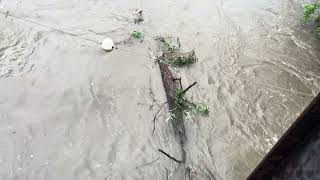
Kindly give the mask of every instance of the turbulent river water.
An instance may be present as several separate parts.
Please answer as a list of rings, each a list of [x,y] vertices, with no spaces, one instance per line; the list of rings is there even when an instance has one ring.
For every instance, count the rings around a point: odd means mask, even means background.
[[[312,25],[301,25],[302,0],[162,0],[158,1],[142,0],[0,0],[0,11],[19,17],[97,41],[110,37],[119,43],[118,48],[110,53],[104,52],[94,43],[11,17],[0,15],[0,180],[107,180],[156,179],[160,180],[195,179],[240,180],[245,179],[296,118],[319,91],[320,85],[320,46],[312,31]],[[185,146],[188,175],[182,173],[181,166],[157,151],[159,147],[178,159],[182,156],[165,108],[156,121],[156,129],[153,135],[153,117],[162,103],[166,101],[159,68],[149,56],[149,50],[154,44],[153,37],[159,35],[179,37],[185,51],[195,49],[199,60],[195,65],[177,70],[185,87],[195,81],[199,83],[188,92],[188,98],[208,105],[211,113],[206,117],[196,117],[185,122],[187,141]],[[144,33],[143,41],[135,40],[127,41],[132,30],[138,30]],[[134,14],[137,10],[143,10],[144,22],[138,25],[133,22]]]

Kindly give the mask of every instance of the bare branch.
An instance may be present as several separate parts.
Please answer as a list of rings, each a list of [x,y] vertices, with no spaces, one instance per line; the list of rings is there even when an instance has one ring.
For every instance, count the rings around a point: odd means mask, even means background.
[[[167,153],[160,149],[157,150],[162,153],[172,160],[178,163],[183,163],[179,160],[178,160]]]
[[[157,112],[154,116],[153,123],[154,123],[153,132],[152,134],[154,134],[155,130],[155,125],[156,127],[155,122],[156,124],[156,119],[161,110],[164,106],[164,105],[168,103],[169,102],[166,102],[162,104]]]
[[[191,88],[198,83],[196,82],[193,83],[186,88],[183,92],[184,95],[190,88]]]

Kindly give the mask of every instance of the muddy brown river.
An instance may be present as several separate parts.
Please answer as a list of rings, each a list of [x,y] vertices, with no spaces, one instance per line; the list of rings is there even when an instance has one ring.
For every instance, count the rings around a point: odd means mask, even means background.
[[[0,0],[0,11],[23,19],[0,15],[0,180],[7,180],[168,180],[192,179],[197,180],[244,180],[320,90],[320,44],[313,34],[312,25],[301,25],[302,0],[167,0],[156,1],[144,0]],[[153,50],[155,36],[159,35],[179,37],[185,51],[194,49],[199,59],[194,65],[176,70],[185,86],[197,81],[197,85],[188,92],[188,98],[209,105],[210,113],[208,117],[197,116],[185,122],[187,140],[185,145],[186,162],[184,167],[160,153],[159,147],[178,159],[182,157],[166,109],[162,110],[156,122],[156,129],[153,135],[153,118],[162,103],[166,101],[159,68],[149,56],[149,48]],[[96,41],[100,41],[109,36],[119,43],[118,48],[110,53],[103,52],[97,44],[41,26],[46,25]],[[144,39],[127,41],[133,29],[144,32]],[[133,22],[136,10],[143,10],[144,22],[138,25]],[[38,26],[27,21],[38,22]]]

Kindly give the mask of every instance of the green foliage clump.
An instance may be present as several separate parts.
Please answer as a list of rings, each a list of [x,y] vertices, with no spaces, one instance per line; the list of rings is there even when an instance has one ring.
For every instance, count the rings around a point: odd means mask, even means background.
[[[199,114],[204,114],[205,115],[209,114],[209,107],[207,105],[201,104],[194,104],[195,106],[195,112]]]
[[[305,21],[308,21],[313,14],[315,14],[315,13],[320,6],[320,2],[318,0],[317,2],[306,4],[304,6],[304,11],[303,16]]]
[[[163,47],[163,52],[162,56],[159,57],[160,62],[167,64],[174,67],[181,67],[187,65],[193,64],[193,63],[197,62],[197,58],[194,50],[184,53],[180,52],[181,46],[181,44],[179,38],[165,37],[156,37],[155,39],[160,41],[162,43]]]
[[[182,110],[184,113],[188,118],[196,114],[208,115],[209,113],[209,108],[208,106],[201,103],[199,103],[189,102],[185,97],[187,90],[183,90],[182,88],[177,88],[176,91],[174,99],[175,108]]]
[[[171,54],[163,53],[165,54],[164,58],[162,58],[163,61],[170,65],[174,67],[180,67],[191,64],[195,63],[197,60],[197,56],[196,58],[195,52],[193,49],[191,52],[185,53],[169,53]]]
[[[312,16],[315,15],[320,8],[320,1],[318,0],[317,1],[312,3],[306,4],[304,6],[304,10],[303,17],[305,22],[311,19]],[[320,36],[320,15],[316,15],[318,16],[315,18],[315,22],[317,27],[315,31],[316,34],[319,38]]]
[[[131,34],[131,36],[137,39],[142,38],[143,37],[143,33],[135,30],[135,32],[134,30]]]
[[[185,93],[183,89],[181,88],[177,88],[176,91],[174,99],[174,101],[176,108],[182,108],[184,107],[184,103],[186,99],[185,98]]]

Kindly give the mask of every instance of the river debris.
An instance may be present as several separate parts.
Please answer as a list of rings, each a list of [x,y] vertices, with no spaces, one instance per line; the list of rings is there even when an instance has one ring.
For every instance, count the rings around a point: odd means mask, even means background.
[[[162,56],[158,57],[158,61],[169,65],[175,67],[181,67],[187,65],[193,64],[193,63],[197,62],[197,58],[194,50],[185,53],[181,52],[181,44],[179,38],[157,36],[155,39],[162,43],[162,52],[163,50]]]
[[[191,83],[185,90],[182,86],[181,78],[176,78],[170,69],[170,66],[177,68],[192,64],[198,61],[194,50],[186,53],[181,52],[181,44],[179,38],[166,37],[158,36],[158,37],[153,38],[161,43],[160,47],[162,52],[162,56],[155,56],[150,52],[150,57],[158,63],[165,92],[167,98],[166,102],[162,104],[153,119],[154,123],[153,134],[155,131],[155,127],[156,119],[159,113],[164,105],[168,104],[169,113],[169,118],[171,121],[174,132],[181,149],[180,151],[181,153],[180,160],[170,155],[164,151],[160,149],[157,150],[172,160],[184,166],[185,172],[190,174],[190,168],[186,167],[185,163],[186,161],[186,154],[185,146],[187,139],[185,127],[185,123],[184,119],[192,118],[193,114],[198,114],[209,115],[209,109],[207,105],[190,102],[186,97],[186,95],[189,90],[197,84],[197,82]]]
[[[161,42],[164,47],[162,47],[163,52],[164,51],[167,51],[172,52],[179,51],[181,47],[180,39],[177,37],[178,38],[168,37],[161,36],[157,36],[153,39],[160,41],[158,42]]]
[[[164,151],[162,149],[158,149],[158,151],[165,155],[172,160],[178,163],[183,163],[179,160],[178,160]]]
[[[160,157],[155,158],[157,159],[152,160],[152,161],[141,165],[136,167],[136,169],[139,169],[150,165],[154,163],[160,159]]]
[[[187,139],[186,137],[184,124],[183,117],[183,113],[180,108],[177,108],[175,102],[175,98],[177,86],[177,82],[176,82],[172,72],[167,64],[160,62],[159,61],[159,66],[161,74],[163,84],[169,108],[169,110],[172,115],[172,120],[171,122],[176,136],[181,148],[181,162],[184,163],[186,158],[186,153],[184,149],[184,146]]]
[[[196,62],[197,60],[197,56],[196,58],[195,51],[193,50],[191,51],[186,53],[174,52],[164,52],[162,56],[158,58],[160,59],[159,60],[165,63],[166,63],[171,66],[176,67],[181,67],[183,66],[192,64]]]
[[[169,119],[176,121],[175,119],[185,116],[188,119],[192,118],[195,114],[208,115],[209,113],[209,108],[204,104],[191,102],[185,98],[186,92],[198,83],[196,82],[193,83],[184,90],[182,86],[181,78],[176,79],[168,66],[179,67],[186,65],[195,63],[197,60],[194,49],[187,53],[180,53],[181,45],[179,38],[158,36],[153,39],[161,42],[162,48],[161,46],[162,54],[160,57],[155,56],[149,48],[150,57],[158,62],[160,69],[164,86],[168,101],[162,104],[157,112],[154,116],[153,122],[154,122],[153,134],[155,130],[155,125],[156,119],[159,113],[165,104],[169,104]]]
[[[186,117],[194,112],[199,113],[206,114],[210,113],[208,107],[202,104],[196,104],[189,101],[185,97],[186,93],[194,86],[198,83],[194,82],[185,89],[182,88],[181,82],[181,78],[174,78],[173,74],[166,63],[159,62],[159,66],[161,73],[163,84],[167,98],[167,102],[163,104],[160,108],[161,109],[163,105],[168,104],[170,116],[174,131],[177,137],[180,144],[182,155],[181,162],[184,163],[186,158],[186,153],[184,149],[185,143],[187,139],[185,132],[184,121],[184,117]],[[154,119],[154,123],[155,123],[156,117],[155,115]],[[161,111],[159,110],[156,115]],[[155,124],[153,129],[155,130]]]
[[[186,92],[198,82],[195,82],[183,90],[182,87],[181,82],[181,78],[178,79],[174,79],[174,81],[178,80],[180,85],[180,87],[175,90],[174,103],[175,109],[179,108],[183,113],[184,116],[188,119],[192,118],[195,114],[208,115],[209,113],[209,109],[207,105],[201,103],[197,103],[191,102],[185,98]],[[168,102],[164,102],[160,107],[154,116],[153,121],[154,125],[153,130],[153,135],[155,131],[156,121],[157,117],[162,109]],[[169,113],[169,119],[174,120],[175,115],[171,113],[171,110]]]
[[[200,114],[207,115],[209,114],[209,109],[207,105],[200,103],[196,104],[195,103],[191,104],[193,105],[195,112]]]
[[[176,108],[180,108],[183,113],[188,117],[191,115],[198,114],[207,115],[209,114],[209,110],[208,106],[201,103],[197,103],[191,102],[185,98],[186,92],[195,85],[196,85],[197,82],[195,82],[190,85],[185,89],[182,88],[181,82],[181,78],[180,78],[176,80],[180,81],[180,87],[176,89],[175,102],[174,100]]]
[[[101,44],[101,48],[105,50],[106,51],[112,51],[115,45],[114,44],[113,40],[111,38],[107,38],[103,40]]]
[[[143,10],[140,10],[136,15],[135,20],[134,18],[134,23],[137,24],[138,24],[144,21],[143,12]]]
[[[131,36],[136,39],[139,39],[143,37],[143,33],[139,31],[135,30],[131,33]]]

